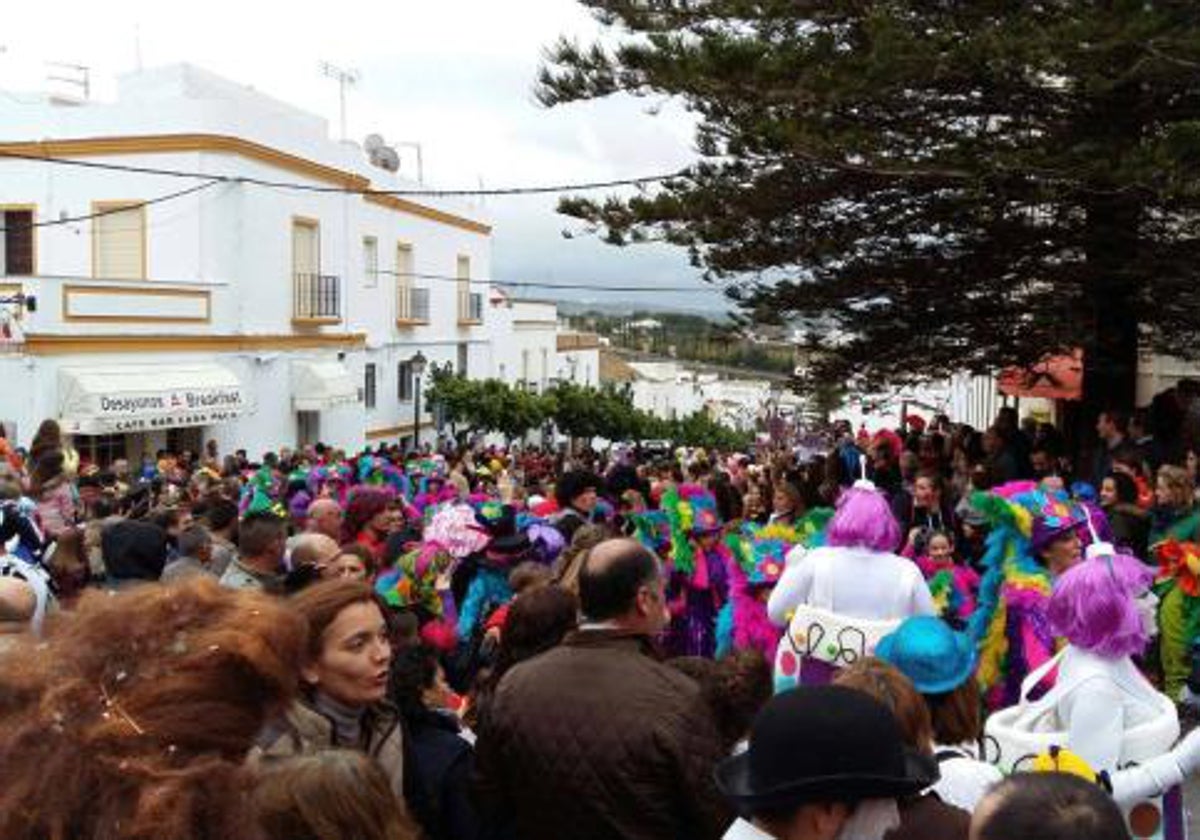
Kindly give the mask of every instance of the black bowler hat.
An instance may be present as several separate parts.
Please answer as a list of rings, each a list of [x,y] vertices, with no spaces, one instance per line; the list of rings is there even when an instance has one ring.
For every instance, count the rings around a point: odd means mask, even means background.
[[[747,751],[723,760],[714,771],[718,788],[745,813],[753,814],[813,802],[851,802],[876,798],[895,798],[917,793],[935,783],[940,775],[934,759],[906,747],[897,721],[889,709],[864,692],[839,686],[799,687],[776,696],[766,705],[754,722]]]

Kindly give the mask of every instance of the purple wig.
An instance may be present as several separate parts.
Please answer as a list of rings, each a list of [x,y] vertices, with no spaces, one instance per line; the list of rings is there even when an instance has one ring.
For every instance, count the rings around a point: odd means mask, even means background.
[[[1145,649],[1148,639],[1135,599],[1149,587],[1154,572],[1129,554],[1089,551],[1088,558],[1071,568],[1055,582],[1046,614],[1054,633],[1066,638],[1070,644],[1105,658],[1119,658],[1140,653]],[[1099,545],[1092,548],[1110,549]]]
[[[837,547],[861,547],[880,552],[892,552],[898,548],[901,540],[900,526],[892,513],[886,497],[872,486],[862,482],[857,483],[843,492],[838,499],[835,512],[826,531],[825,545]]]

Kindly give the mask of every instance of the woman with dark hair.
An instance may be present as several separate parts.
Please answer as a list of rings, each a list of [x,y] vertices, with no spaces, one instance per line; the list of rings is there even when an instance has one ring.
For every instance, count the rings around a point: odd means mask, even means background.
[[[599,494],[604,485],[600,477],[588,470],[578,469],[569,471],[561,475],[555,487],[555,497],[560,510],[553,523],[569,544],[576,529],[585,524],[593,521]]]
[[[1112,529],[1114,543],[1129,550],[1133,554],[1144,561],[1148,559],[1147,554],[1150,524],[1149,514],[1138,505],[1138,489],[1135,480],[1125,472],[1111,472],[1105,478],[1099,490],[1100,503]]]
[[[260,593],[225,590],[214,581],[196,578],[172,587],[142,587],[115,595],[95,591],[84,594],[76,610],[53,627],[46,639],[21,642],[0,659],[0,745],[0,835],[7,840],[158,840],[259,839],[246,793],[254,784],[245,760],[263,723],[292,700],[304,647],[304,622],[281,602]]]
[[[431,840],[473,840],[481,835],[482,827],[471,799],[470,791],[474,765],[472,745],[460,734],[461,728],[456,716],[445,708],[445,700],[451,693],[436,652],[423,643],[400,649],[393,665],[390,691],[392,700],[399,709],[407,730],[408,741],[406,798],[413,814]]]
[[[301,696],[258,738],[265,756],[274,757],[314,753],[333,748],[355,748],[376,759],[387,774],[396,795],[403,797],[403,744],[400,723],[395,709],[386,701],[392,652],[385,608],[369,586],[359,581],[340,579],[312,584],[291,598],[291,607],[308,622],[308,637],[301,677]]]
[[[376,840],[418,840],[418,831],[405,815],[404,808],[391,789],[386,775],[375,762],[358,752],[347,750],[331,750],[309,756],[298,756],[264,764],[253,792],[254,814],[265,840]]]

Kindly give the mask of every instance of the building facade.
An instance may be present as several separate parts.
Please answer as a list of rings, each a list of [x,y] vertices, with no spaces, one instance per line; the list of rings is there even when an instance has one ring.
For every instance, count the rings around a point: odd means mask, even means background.
[[[319,441],[350,449],[368,442],[411,440],[417,423],[432,428],[427,406],[416,419],[414,361],[450,366],[470,376],[490,376],[491,355],[486,294],[490,274],[491,228],[468,209],[386,193],[416,186],[374,165],[356,144],[331,141],[326,121],[194,67],[179,65],[122,77],[114,104],[9,105],[0,111],[0,210],[4,213],[0,268],[2,338],[0,419],[20,443],[27,443],[42,418],[59,418],[86,457],[138,457],[161,448],[195,448],[211,438],[226,452],[243,447],[252,452]]]

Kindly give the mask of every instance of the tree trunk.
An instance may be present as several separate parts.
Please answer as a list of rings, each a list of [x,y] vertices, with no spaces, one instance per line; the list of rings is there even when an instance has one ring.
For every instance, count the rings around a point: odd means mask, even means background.
[[[1084,345],[1083,399],[1073,412],[1068,429],[1076,433],[1073,450],[1086,458],[1076,466],[1085,467],[1100,445],[1094,429],[1100,413],[1111,408],[1129,411],[1134,407],[1139,349],[1139,327],[1136,304],[1137,290],[1131,269],[1136,261],[1140,210],[1137,204],[1117,196],[1098,199],[1089,207],[1087,248],[1088,278],[1083,294],[1090,338]]]

